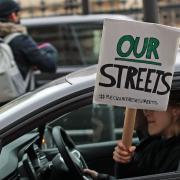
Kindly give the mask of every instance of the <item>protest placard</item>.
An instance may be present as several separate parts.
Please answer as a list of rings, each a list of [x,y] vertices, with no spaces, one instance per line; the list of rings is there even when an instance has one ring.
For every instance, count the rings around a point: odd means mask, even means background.
[[[93,102],[100,104],[107,104],[126,107],[131,112],[129,112],[135,119],[136,113],[133,109],[144,109],[165,111],[167,107],[174,69],[174,65],[176,57],[176,53],[178,44],[178,40],[180,33],[179,29],[163,25],[143,22],[118,20],[110,19],[105,19],[104,24],[98,66]],[[130,123],[134,123],[132,119]],[[125,116],[128,116],[127,112]],[[132,129],[133,125],[131,125]]]
[[[179,30],[171,27],[158,24],[149,23],[133,21],[106,19],[104,23],[100,54],[93,101],[95,103],[116,105],[139,109],[153,109],[165,111],[167,107],[172,78],[174,70],[174,66],[178,42]]]

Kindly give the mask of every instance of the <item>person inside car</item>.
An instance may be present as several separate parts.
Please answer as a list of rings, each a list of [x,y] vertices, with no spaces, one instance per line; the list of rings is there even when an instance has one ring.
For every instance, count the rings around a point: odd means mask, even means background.
[[[101,174],[93,170],[85,169],[84,172],[90,175],[95,179],[103,180],[104,179],[109,180],[107,179],[125,178],[139,176],[155,174],[167,172],[176,171],[177,170],[180,158],[180,104],[177,97],[173,98],[173,93],[171,93],[169,104],[166,111],[143,110],[144,115],[146,119],[149,136],[143,140],[137,147],[133,146],[128,148],[123,145],[121,139],[117,144],[113,153],[113,158],[115,162],[115,172],[116,178],[105,174]]]
[[[16,1],[12,0],[1,0],[0,3],[0,37],[3,38],[7,37],[10,34],[19,32],[21,34],[12,39],[9,44],[11,48],[14,55],[15,60],[20,71],[24,79],[29,71],[30,68],[34,67],[42,71],[43,72],[55,72],[56,70],[56,66],[57,56],[54,56],[57,52],[55,48],[46,44],[46,46],[38,46],[34,40],[28,35],[25,27],[21,25],[20,24],[20,7],[18,3]]]

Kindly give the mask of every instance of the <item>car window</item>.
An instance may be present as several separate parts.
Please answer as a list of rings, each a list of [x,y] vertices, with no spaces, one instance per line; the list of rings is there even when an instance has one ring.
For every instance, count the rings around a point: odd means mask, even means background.
[[[40,43],[49,42],[53,44],[57,49],[59,54],[58,63],[58,65],[89,65],[97,63],[98,59],[100,43],[102,31],[102,25],[97,23],[78,23],[76,24],[63,24],[51,25],[35,27],[29,27],[28,30],[29,32],[36,41],[36,42]]]
[[[122,130],[124,118],[124,114],[125,108],[121,107],[117,107],[108,105],[99,105],[91,104],[73,111],[63,116],[58,118],[46,126],[45,140],[46,142],[48,147],[52,147],[54,146],[52,141],[50,137],[51,135],[51,131],[54,126],[59,126],[63,127],[72,138],[74,140],[75,144],[83,144],[99,142],[103,142],[115,140],[120,139],[122,135]]]

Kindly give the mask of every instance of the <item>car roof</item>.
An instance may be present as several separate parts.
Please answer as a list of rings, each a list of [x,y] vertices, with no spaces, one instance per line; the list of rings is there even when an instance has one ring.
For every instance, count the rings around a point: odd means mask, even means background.
[[[4,129],[12,123],[36,110],[45,106],[46,105],[75,92],[76,92],[93,87],[94,87],[95,83],[97,69],[97,65],[93,65],[75,72],[71,73],[68,75],[62,78],[60,78],[51,82],[32,92],[30,92],[20,97],[0,108],[0,136],[2,131]],[[177,55],[177,56],[175,68],[175,75],[173,79],[175,79],[175,83],[179,84],[180,80],[180,54]],[[180,90],[179,85],[176,89]]]
[[[95,85],[95,81],[97,69],[97,65],[93,65],[86,68],[82,68],[82,69],[65,76],[65,77],[55,80],[47,84],[36,90],[32,93],[28,93],[23,96],[20,97],[1,108],[0,109],[0,125],[2,122],[6,123],[2,126],[6,126],[7,122],[11,119],[5,119],[4,112],[8,111],[9,108],[13,107],[14,111],[10,113],[6,113],[6,116],[13,117],[17,110],[19,112],[17,117],[23,116],[23,114],[30,113],[28,107],[26,110],[26,106],[32,106],[31,110],[33,111],[33,109],[37,109],[42,106],[49,102],[51,102],[58,97],[60,98],[64,96],[62,95],[67,95],[74,92],[79,90],[86,89]],[[175,82],[179,83],[180,81],[180,51],[178,52],[175,68]],[[179,89],[179,85],[177,88]],[[21,108],[23,109],[25,110],[21,110]]]
[[[103,20],[106,18],[114,19],[129,20],[134,20],[130,17],[125,15],[111,14],[92,14],[90,15],[80,15],[56,16],[44,17],[28,18],[22,19],[21,22],[24,25],[28,27],[29,26],[40,26],[49,25],[58,24],[83,23],[87,23],[94,22],[103,23]]]
[[[1,133],[6,127],[29,114],[54,102],[70,95],[76,92],[93,87],[95,83],[96,70],[96,66],[91,66],[93,67],[86,68],[82,70],[74,76],[74,81],[79,82],[76,84],[72,84],[68,77],[64,77],[53,81],[43,86],[32,92],[27,93],[1,107],[0,110],[0,135],[2,134]]]
[[[94,85],[95,83],[95,81],[94,81],[96,77],[97,67],[97,65],[95,65],[85,68],[82,69],[78,71],[73,72],[66,76],[66,81],[70,83],[71,84],[76,84],[80,82],[82,83],[84,80],[84,82],[88,82],[88,80],[90,84]]]

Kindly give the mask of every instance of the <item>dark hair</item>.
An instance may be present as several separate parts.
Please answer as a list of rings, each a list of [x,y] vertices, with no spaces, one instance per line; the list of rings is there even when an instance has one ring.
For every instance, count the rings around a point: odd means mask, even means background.
[[[169,104],[172,105],[180,105],[180,90],[171,90],[169,98]]]
[[[20,6],[16,1],[12,0],[0,0],[0,20],[1,22],[9,20],[8,19],[8,17],[11,13],[20,11]]]
[[[176,72],[173,76],[172,84],[169,98],[169,104],[175,104],[173,105],[178,104],[180,105],[180,82],[178,76],[179,78],[179,76]]]

